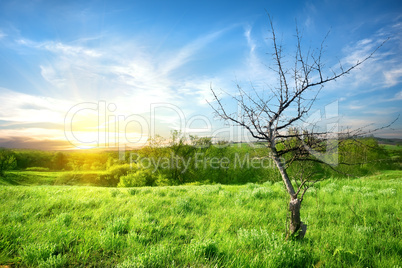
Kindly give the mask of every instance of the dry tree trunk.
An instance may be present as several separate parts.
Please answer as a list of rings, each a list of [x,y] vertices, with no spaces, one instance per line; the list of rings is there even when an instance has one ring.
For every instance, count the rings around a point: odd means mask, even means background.
[[[271,146],[271,148],[273,159],[277,166],[278,170],[279,170],[287,191],[291,197],[289,205],[290,217],[290,224],[289,226],[290,236],[294,236],[299,238],[303,238],[306,233],[307,229],[307,225],[302,222],[300,218],[301,200],[297,198],[297,193],[296,193],[292,184],[289,178],[286,170],[278,156],[275,146]]]
[[[289,227],[290,233],[291,236],[295,236],[302,239],[305,235],[307,230],[307,225],[302,222],[300,218],[300,214],[301,202],[298,198],[291,198],[289,205],[290,217],[290,223]]]

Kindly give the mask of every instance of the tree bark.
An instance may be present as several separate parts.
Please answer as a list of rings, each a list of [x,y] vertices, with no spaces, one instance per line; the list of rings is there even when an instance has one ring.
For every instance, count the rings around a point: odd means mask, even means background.
[[[290,224],[289,228],[291,236],[295,236],[299,238],[303,238],[307,230],[307,225],[306,225],[301,221],[300,214],[301,203],[299,199],[297,198],[291,198],[289,205],[290,217]]]
[[[275,143],[271,144],[271,151],[273,159],[280,173],[285,186],[287,191],[291,197],[292,198],[296,198],[295,195],[295,191],[285,168],[282,163],[279,157],[275,147]]]
[[[285,186],[291,198],[289,205],[289,210],[291,214],[291,218],[289,227],[290,235],[292,236],[296,236],[299,238],[303,238],[307,230],[307,226],[301,220],[300,215],[301,201],[297,197],[296,193],[285,168],[282,163],[278,156],[276,149],[274,145],[272,145],[271,148],[273,159],[277,166],[278,170],[279,170]]]
[[[297,195],[291,182],[286,170],[281,161],[276,150],[274,143],[271,143],[271,150],[273,159],[277,167],[280,172],[281,176],[287,191],[291,197],[289,205],[289,210],[291,214],[291,218],[289,227],[290,235],[292,236],[296,236],[299,238],[303,238],[307,230],[307,226],[301,221],[300,216],[301,201],[297,197]]]

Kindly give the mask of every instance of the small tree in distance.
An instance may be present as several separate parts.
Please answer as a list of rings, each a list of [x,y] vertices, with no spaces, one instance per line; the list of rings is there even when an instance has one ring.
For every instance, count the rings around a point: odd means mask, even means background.
[[[4,176],[4,171],[12,169],[16,167],[16,159],[14,154],[11,150],[3,148],[0,148],[0,177],[3,176]]]
[[[320,48],[303,52],[302,47],[302,37],[296,27],[296,50],[292,67],[287,67],[288,62],[284,54],[282,45],[278,42],[271,17],[268,15],[272,37],[273,53],[272,53],[274,65],[270,70],[273,70],[278,82],[276,86],[272,88],[267,92],[259,93],[253,89],[247,92],[238,84],[238,94],[232,97],[237,103],[240,109],[240,116],[236,113],[230,113],[215,90],[211,87],[215,103],[210,105],[218,116],[224,120],[231,122],[246,129],[252,137],[260,141],[265,141],[268,147],[267,154],[269,153],[279,171],[290,200],[289,204],[290,218],[289,232],[293,236],[304,237],[307,227],[301,220],[300,210],[304,195],[309,187],[319,180],[315,173],[319,170],[316,165],[325,165],[334,170],[337,163],[337,150],[339,143],[354,135],[361,134],[361,129],[352,133],[351,131],[340,133],[336,129],[321,131],[314,127],[307,129],[298,130],[310,111],[324,85],[348,74],[353,70],[371,58],[375,52],[381,45],[363,59],[350,66],[343,66],[340,62],[337,70],[327,69],[322,60],[325,37]],[[288,170],[289,166],[299,166],[298,173],[290,176]]]

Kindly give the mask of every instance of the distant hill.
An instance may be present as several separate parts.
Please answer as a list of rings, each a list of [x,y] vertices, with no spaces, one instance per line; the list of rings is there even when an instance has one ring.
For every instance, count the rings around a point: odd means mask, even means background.
[[[375,137],[376,141],[377,140],[379,144],[396,145],[402,145],[402,139],[396,138],[388,139],[390,138],[383,138]]]

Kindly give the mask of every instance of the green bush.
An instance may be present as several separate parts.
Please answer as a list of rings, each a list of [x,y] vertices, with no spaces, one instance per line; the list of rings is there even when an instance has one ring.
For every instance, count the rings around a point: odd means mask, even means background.
[[[133,172],[135,173],[130,173],[124,176],[120,176],[120,181],[118,185],[118,187],[135,187],[152,186],[154,183],[156,178],[150,170],[141,170],[143,169]]]
[[[109,168],[108,171],[110,175],[113,179],[119,180],[120,178],[121,177],[127,175],[132,169],[130,165],[128,164],[123,164],[121,165],[114,165]]]
[[[2,148],[0,148],[0,176],[4,175],[4,171],[9,170],[11,170],[17,167],[17,163],[16,159],[15,154],[14,152],[8,149]]]

